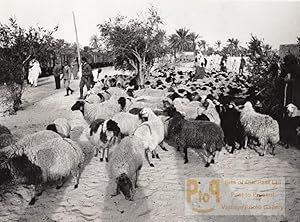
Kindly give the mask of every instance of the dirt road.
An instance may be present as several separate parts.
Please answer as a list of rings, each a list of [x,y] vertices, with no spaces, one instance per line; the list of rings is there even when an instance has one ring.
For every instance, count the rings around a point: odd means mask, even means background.
[[[78,189],[74,190],[71,178],[59,191],[52,186],[41,195],[34,206],[28,206],[29,196],[28,188],[21,186],[12,188],[2,187],[0,201],[0,221],[115,221],[214,221],[219,222],[268,221],[272,222],[281,221],[300,221],[300,150],[295,148],[286,149],[277,145],[275,157],[269,154],[264,157],[260,157],[252,150],[242,150],[232,155],[225,151],[221,152],[216,164],[206,169],[202,160],[194,151],[189,150],[190,163],[184,165],[183,156],[173,147],[168,145],[168,152],[160,151],[161,160],[154,160],[155,167],[151,168],[145,163],[141,171],[139,183],[134,202],[126,201],[122,195],[112,198],[111,195],[114,191],[115,187],[114,183],[109,180],[105,162],[100,162],[98,158],[93,157],[93,149],[82,135],[82,131],[87,126],[80,112],[73,112],[69,109],[79,96],[78,81],[73,81],[71,85],[76,90],[74,94],[64,98],[65,90],[54,90],[54,85],[52,77],[41,79],[38,87],[28,88],[24,95],[24,110],[20,110],[17,115],[4,117],[0,117],[0,123],[5,125],[11,129],[12,133],[18,137],[44,129],[47,124],[58,117],[65,117],[71,120],[72,129],[71,138],[79,142],[87,155],[84,169],[81,176]],[[263,177],[285,177],[286,183],[286,216],[185,216],[184,207],[184,180],[190,177],[246,177],[250,178]]]

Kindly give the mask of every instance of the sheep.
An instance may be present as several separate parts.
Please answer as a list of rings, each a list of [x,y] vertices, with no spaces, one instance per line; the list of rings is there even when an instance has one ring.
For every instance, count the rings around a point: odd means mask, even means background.
[[[138,126],[142,123],[138,115],[135,115],[130,113],[120,112],[121,113],[116,113],[112,118],[111,120],[115,121],[118,125],[119,129],[120,127],[121,134],[126,135],[132,135]]]
[[[33,185],[34,191],[31,199],[28,205],[34,205],[37,196],[41,195],[43,189],[43,185],[51,181],[57,182],[57,189],[61,188],[65,178],[72,174],[75,181],[74,189],[78,188],[79,181],[80,169],[84,160],[84,155],[81,149],[77,143],[67,138],[62,138],[60,137],[51,139],[39,144],[28,147],[15,146],[15,145],[8,147],[11,149],[6,149],[6,152],[1,152],[7,160],[6,164],[12,175],[17,182]]]
[[[264,114],[257,113],[254,109],[251,103],[249,101],[244,104],[244,107],[240,110],[241,112],[240,121],[244,130],[245,137],[244,148],[247,148],[248,137],[253,137],[257,139],[259,143],[263,148],[263,153],[259,153],[259,156],[264,156],[267,150],[268,143],[270,143],[272,149],[271,154],[274,155],[274,148],[275,144],[279,142],[280,138],[279,133],[279,125],[276,120],[269,116]]]
[[[87,102],[91,104],[100,103],[104,101],[105,101],[105,99],[102,95],[101,93],[96,94],[94,93],[90,93],[86,95],[85,100]]]
[[[10,131],[7,127],[0,124],[0,149],[9,145],[12,143],[13,143],[13,137]]]
[[[239,148],[241,148],[243,144],[243,137],[244,133],[243,132],[243,128],[240,121],[240,111],[237,110],[237,108],[233,102],[232,104],[226,105],[223,108],[220,112],[221,126],[223,130],[225,138],[225,142],[231,147],[230,153],[233,153],[236,146],[236,141],[239,145]]]
[[[293,104],[288,104],[286,107],[288,117],[295,117],[300,116],[300,110]]]
[[[216,109],[216,107],[212,101],[213,100],[207,99],[206,100],[204,103],[206,108],[205,109],[202,113],[203,114],[207,116],[211,122],[213,122],[219,125],[221,124],[220,116],[219,115]]]
[[[195,106],[194,102],[193,105],[189,106],[188,104],[186,105],[179,102],[176,102],[176,106],[168,97],[167,99],[165,99],[163,103],[164,103],[164,107],[165,109],[169,107],[175,107],[177,111],[181,113],[186,119],[193,119],[197,118],[198,115],[202,112],[202,108],[200,107]],[[178,99],[177,101],[179,101]]]
[[[135,192],[135,188],[137,188],[137,182],[139,174],[143,164],[143,157],[139,151],[143,144],[141,140],[138,137],[130,136],[122,139],[119,144],[115,144],[115,150],[111,156],[111,160],[109,164],[109,173],[111,178],[116,182],[117,186],[116,193],[111,196],[117,196],[121,191],[127,200],[133,201],[133,196]]]
[[[84,117],[84,118],[89,125],[95,120],[98,119],[107,119],[112,118],[113,115],[121,111],[126,111],[127,109],[127,105],[126,98],[122,97],[118,100],[109,100],[99,104],[90,104],[85,101],[80,100],[76,101],[76,102],[71,108],[72,111],[79,110],[81,111]]]
[[[64,118],[57,118],[57,119],[53,121],[53,123],[48,125],[46,128],[46,130],[51,130],[59,134],[60,135],[64,138],[70,138],[70,135],[71,127],[68,120]]]
[[[184,164],[188,163],[188,159],[187,148],[190,147],[197,149],[201,148],[206,152],[207,156],[205,167],[209,167],[210,163],[214,163],[214,158],[219,150],[220,152],[222,148],[225,145],[224,140],[224,135],[223,131],[220,126],[212,122],[208,121],[185,120],[183,116],[173,108],[171,107],[166,109],[166,111],[171,118],[169,123],[169,127],[168,131],[169,133],[168,137],[174,136],[179,150],[179,147],[183,147],[185,155],[184,160]]]
[[[156,151],[156,147],[159,145],[163,150],[167,151],[167,150],[164,146],[163,142],[164,138],[164,125],[161,119],[153,113],[153,111],[149,108],[143,108],[140,113],[139,115],[141,119],[148,119],[140,125],[134,132],[133,135],[141,139],[143,142],[145,150],[145,156],[147,161],[152,168],[155,165],[151,163],[148,155],[149,151],[151,151],[153,155]],[[156,157],[159,158],[159,154],[156,154]]]

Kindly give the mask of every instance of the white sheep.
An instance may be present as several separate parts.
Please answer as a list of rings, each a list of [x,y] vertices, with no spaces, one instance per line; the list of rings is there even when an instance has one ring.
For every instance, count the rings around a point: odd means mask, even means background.
[[[150,108],[143,108],[140,113],[140,117],[143,119],[148,119],[144,122],[135,130],[134,135],[135,136],[141,139],[144,145],[145,151],[145,156],[147,161],[151,167],[155,166],[150,162],[148,154],[151,150],[152,154],[156,152],[156,148],[158,145],[164,150],[166,150],[163,144],[164,137],[165,133],[165,128],[163,123],[161,119],[157,116],[154,113]],[[159,158],[158,154],[156,154],[156,157]]]
[[[111,196],[117,196],[121,191],[124,195],[126,199],[131,201],[133,200],[133,196],[135,192],[135,188],[137,188],[137,184],[138,176],[143,164],[143,159],[142,155],[139,151],[143,145],[140,138],[134,136],[130,136],[122,139],[119,144],[114,144],[114,151],[111,156],[111,159],[109,165],[109,171],[111,179],[115,181],[117,185],[116,193]]]
[[[105,100],[101,94],[99,92],[99,95],[92,92],[91,92],[87,94],[85,98],[85,101],[89,103],[89,104],[93,104],[100,103],[104,101],[105,101]]]
[[[37,145],[33,145],[32,140],[26,140],[30,143],[22,146],[13,145],[5,148],[4,156],[7,158],[7,165],[16,181],[20,181],[24,183],[33,185],[34,191],[29,205],[33,205],[36,201],[36,197],[42,193],[44,187],[42,185],[48,182],[53,181],[57,182],[57,189],[61,188],[65,178],[72,174],[75,181],[74,190],[78,187],[80,173],[80,169],[84,160],[84,155],[81,149],[77,143],[69,139],[65,138],[64,139],[60,137],[47,140],[44,142]]]
[[[116,122],[118,125],[120,129],[121,134],[126,135],[132,135],[138,126],[142,123],[138,115],[135,115],[130,113],[124,112],[119,112],[121,113],[116,113],[112,118],[112,120]]]
[[[182,103],[182,101],[180,100],[176,100],[175,104],[171,99],[168,98],[164,100],[164,108],[168,108],[169,107],[174,106],[178,112],[179,112],[187,119],[194,119],[199,115],[201,114],[203,110],[202,107],[198,106],[199,107],[195,106],[195,103],[192,103],[192,105]]]
[[[220,116],[219,115],[216,109],[215,105],[210,99],[206,99],[206,103],[207,103],[205,110],[201,113],[207,116],[211,122],[213,122],[220,126],[221,122]]]
[[[246,149],[248,141],[248,137],[253,137],[257,139],[258,139],[259,144],[263,147],[264,151],[263,154],[258,154],[261,156],[265,155],[267,148],[268,143],[270,143],[272,150],[271,154],[274,154],[274,145],[279,142],[280,139],[279,134],[279,125],[276,120],[275,120],[271,117],[268,115],[257,113],[254,109],[251,103],[249,101],[244,104],[244,108],[239,111],[241,111],[240,120],[241,123],[244,129],[245,137],[245,141],[244,146]]]
[[[64,138],[70,138],[70,135],[71,127],[68,120],[64,118],[57,118],[57,119],[53,121],[53,123],[48,125],[46,128],[47,130],[51,130],[57,133],[63,137]]]
[[[112,100],[104,101],[103,103],[95,104],[90,104],[85,101],[80,100],[75,103],[71,108],[72,111],[79,110],[81,111],[84,117],[84,118],[89,125],[95,120],[98,119],[108,119],[112,118],[113,115],[121,111],[126,111],[127,109],[127,105],[126,98],[122,97],[118,100]]]

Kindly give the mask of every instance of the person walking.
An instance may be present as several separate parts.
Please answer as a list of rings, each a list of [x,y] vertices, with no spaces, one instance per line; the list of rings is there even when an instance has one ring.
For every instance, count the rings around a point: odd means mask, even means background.
[[[60,89],[61,88],[60,83],[60,79],[62,72],[62,68],[58,61],[57,60],[53,69],[53,73],[55,81],[55,87],[56,89]]]
[[[32,86],[34,85],[35,87],[39,86],[37,85],[38,81],[38,78],[41,73],[41,70],[40,65],[37,59],[35,58],[31,60],[29,67],[30,67],[29,69],[29,73],[28,78],[29,82],[31,85]]]
[[[79,86],[80,90],[80,95],[79,99],[83,99],[83,89],[85,85],[88,91],[89,91],[91,86],[92,76],[92,69],[91,67],[88,63],[86,58],[84,56],[82,59],[82,75]]]
[[[66,95],[64,96],[69,96],[69,92],[70,90],[71,94],[75,91],[70,88],[71,73],[71,69],[67,62],[65,62],[65,64],[63,68],[63,74],[64,86],[66,90]]]
[[[246,62],[244,58],[243,59],[243,55],[242,54],[239,68],[239,75],[242,75],[243,73]]]

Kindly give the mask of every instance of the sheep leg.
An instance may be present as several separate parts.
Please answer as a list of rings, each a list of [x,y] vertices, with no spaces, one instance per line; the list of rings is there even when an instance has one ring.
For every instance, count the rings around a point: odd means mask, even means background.
[[[158,145],[160,146],[162,150],[167,151],[169,151],[165,148],[164,143],[164,141],[163,141]]]
[[[33,188],[32,197],[29,203],[29,205],[34,205],[36,201],[37,197],[36,199],[37,193],[37,185],[32,185]]]
[[[156,154],[154,149],[152,152],[152,158],[155,158],[155,154]]]
[[[150,162],[149,157],[149,155],[148,155],[150,151],[150,149],[148,148],[146,149],[145,150],[145,157],[150,166],[150,167],[154,167],[154,164]]]
[[[105,147],[104,152],[106,162],[108,162],[108,154],[109,150],[110,149],[106,148]]]
[[[137,170],[136,173],[135,187],[136,189],[138,187],[137,182],[139,174],[139,170]]]
[[[184,159],[184,161],[185,159],[184,164],[188,163],[188,157],[187,146],[184,146],[184,154],[185,154]]]
[[[246,149],[248,144],[248,136],[245,136],[244,145],[244,149]]]
[[[95,146],[95,157],[97,157],[100,149],[98,146]]]
[[[271,146],[271,155],[275,155],[275,145],[273,143]]]
[[[79,168],[78,168],[73,171],[71,171],[73,177],[75,182],[74,189],[77,189],[78,188],[79,180],[80,173],[79,172]]]
[[[102,162],[104,157],[104,153],[105,149],[103,148],[102,147],[101,152],[100,161]]]
[[[60,189],[63,185],[64,183],[64,178],[60,178],[62,179],[59,179],[57,184],[56,189]]]
[[[117,186],[116,193],[112,194],[111,197],[112,197],[116,196],[120,194],[120,188],[118,183]]]

